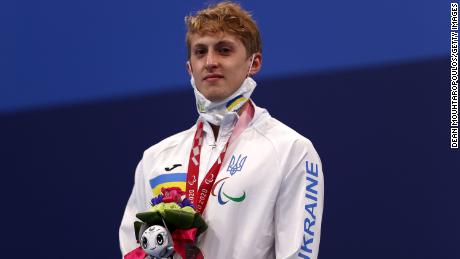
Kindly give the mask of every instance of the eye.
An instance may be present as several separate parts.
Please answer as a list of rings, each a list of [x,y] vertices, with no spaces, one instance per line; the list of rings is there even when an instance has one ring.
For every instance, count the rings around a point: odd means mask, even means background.
[[[197,48],[196,50],[195,48],[194,54],[198,56],[200,56],[206,54],[206,49],[202,48]]]
[[[148,241],[146,237],[144,235],[142,238],[142,247],[145,249],[147,249],[148,245]]]
[[[162,245],[164,243],[164,239],[162,234],[158,234],[157,237],[157,243],[158,245]]]
[[[219,49],[219,53],[222,54],[226,55],[230,53],[231,49],[227,47],[223,47]]]

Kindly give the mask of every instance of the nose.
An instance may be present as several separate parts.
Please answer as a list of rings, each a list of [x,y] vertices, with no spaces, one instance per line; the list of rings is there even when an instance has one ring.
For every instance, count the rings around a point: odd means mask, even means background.
[[[217,57],[213,51],[209,51],[206,57],[206,68],[207,70],[211,70],[217,67]]]

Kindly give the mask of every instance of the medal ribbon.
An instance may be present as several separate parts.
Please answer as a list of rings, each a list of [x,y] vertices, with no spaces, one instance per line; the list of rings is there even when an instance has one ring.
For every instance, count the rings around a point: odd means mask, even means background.
[[[186,196],[195,206],[197,212],[202,214],[206,206],[212,188],[222,165],[229,144],[240,135],[249,124],[254,115],[254,107],[250,100],[249,103],[239,118],[235,126],[229,139],[215,162],[206,175],[197,192],[198,184],[197,185],[200,161],[200,153],[203,141],[203,121],[198,121],[197,129],[194,138],[189,160],[186,187]]]

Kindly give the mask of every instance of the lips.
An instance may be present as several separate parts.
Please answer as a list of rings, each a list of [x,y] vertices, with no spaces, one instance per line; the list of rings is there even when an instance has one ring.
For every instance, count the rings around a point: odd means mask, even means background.
[[[218,79],[223,78],[223,75],[217,74],[208,74],[210,75],[206,75],[203,79],[204,80],[213,81]]]

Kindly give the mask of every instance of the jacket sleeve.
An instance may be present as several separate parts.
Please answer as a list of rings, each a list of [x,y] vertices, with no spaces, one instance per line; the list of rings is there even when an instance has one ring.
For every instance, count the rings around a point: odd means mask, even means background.
[[[286,172],[281,184],[275,207],[275,240],[276,258],[301,258],[316,259],[318,255],[323,207],[324,189],[324,184],[322,166],[320,159],[310,140],[298,140],[292,147],[281,168]]]
[[[134,221],[138,220],[135,215],[140,212],[145,211],[149,208],[149,202],[146,196],[146,183],[144,179],[143,167],[142,160],[141,160],[136,168],[134,186],[125,209],[122,221],[119,230],[119,236],[120,248],[123,256],[135,249],[139,246],[137,243],[134,228]]]

